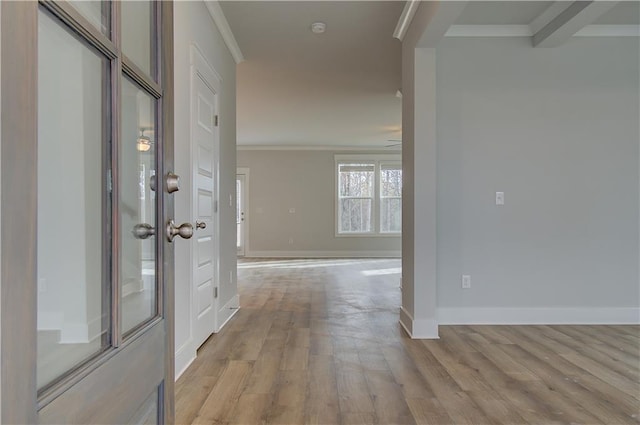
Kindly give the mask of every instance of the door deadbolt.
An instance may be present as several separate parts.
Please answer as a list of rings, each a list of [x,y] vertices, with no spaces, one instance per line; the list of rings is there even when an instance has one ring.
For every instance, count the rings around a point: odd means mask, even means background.
[[[180,188],[180,177],[172,172],[168,172],[166,176],[166,184],[167,192],[169,193],[173,193],[179,190]]]

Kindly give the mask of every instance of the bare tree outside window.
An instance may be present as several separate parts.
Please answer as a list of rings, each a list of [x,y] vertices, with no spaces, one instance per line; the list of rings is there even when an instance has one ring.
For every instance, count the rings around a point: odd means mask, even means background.
[[[375,173],[375,164],[339,164],[339,233],[364,233],[372,231],[372,217]]]
[[[383,164],[381,167],[380,176],[380,231],[383,233],[396,233],[401,232],[402,202],[402,170],[400,165],[387,165]]]

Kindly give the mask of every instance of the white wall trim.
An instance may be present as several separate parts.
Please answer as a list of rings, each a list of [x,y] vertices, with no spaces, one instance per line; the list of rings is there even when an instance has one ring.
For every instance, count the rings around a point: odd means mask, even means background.
[[[53,312],[47,311],[39,311],[37,314],[37,329],[45,331],[61,331],[63,324],[63,316],[62,312],[58,311]]]
[[[196,358],[196,350],[192,346],[193,341],[190,337],[181,347],[176,350],[175,357],[175,378],[176,382],[178,379],[186,370]]]
[[[530,25],[452,25],[444,36],[449,37],[532,37],[534,34]],[[576,32],[573,36],[580,37],[640,37],[640,25],[599,25],[593,24],[585,27]]]
[[[420,0],[410,0],[405,3],[404,8],[402,12],[395,29],[393,33],[393,37],[401,41],[402,41],[408,30],[410,26],[414,16],[420,4]]]
[[[640,324],[640,308],[624,308],[606,307],[602,308],[570,307],[546,308],[437,308],[437,314],[439,325],[465,325],[469,324],[486,325],[523,325],[546,324]]]
[[[269,145],[239,145],[237,145],[237,151],[381,151],[395,153],[401,152],[401,148],[395,147],[392,148],[383,146],[350,146],[328,145],[277,145],[273,144]]]
[[[220,5],[218,1],[208,0],[204,0],[204,2],[225,43],[231,54],[236,64],[238,64],[244,61],[244,57],[228,23]]]
[[[581,37],[640,37],[640,25],[597,25],[589,25],[575,33],[574,36]]]
[[[270,250],[268,251],[247,251],[245,255],[246,258],[401,258],[401,251],[316,251],[282,251]]]
[[[141,279],[135,279],[131,278],[122,285],[122,297],[128,296],[132,294],[142,292],[144,288],[144,281]]]
[[[239,299],[239,295],[237,294],[229,300],[220,310],[218,313],[218,323],[222,323],[216,331],[216,333],[220,331],[240,309]]]
[[[421,319],[417,320],[403,307],[400,308],[400,324],[412,339],[439,339],[438,328],[438,324],[436,320]]]
[[[528,25],[452,25],[444,36],[449,37],[529,37],[533,35],[532,31]]]

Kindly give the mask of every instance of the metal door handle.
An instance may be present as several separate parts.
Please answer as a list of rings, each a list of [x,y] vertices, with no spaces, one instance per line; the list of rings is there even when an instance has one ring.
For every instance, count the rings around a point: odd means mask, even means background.
[[[174,220],[170,220],[167,224],[166,229],[166,234],[168,242],[173,242],[174,236],[179,236],[185,239],[191,238],[193,234],[193,225],[190,223],[184,223],[176,227]]]
[[[206,227],[206,223],[203,221],[196,220],[195,225],[196,223],[196,229],[205,229]]]
[[[136,239],[146,239],[151,236],[155,234],[155,229],[152,225],[145,223],[141,223],[135,225],[132,231],[133,234]]]

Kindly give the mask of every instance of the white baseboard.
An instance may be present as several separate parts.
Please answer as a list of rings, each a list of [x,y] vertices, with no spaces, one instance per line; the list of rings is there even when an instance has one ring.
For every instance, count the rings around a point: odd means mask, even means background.
[[[85,344],[93,341],[102,335],[102,317],[98,316],[86,323],[76,323],[64,322],[60,330],[60,344]]]
[[[218,323],[222,323],[215,332],[219,332],[229,321],[237,312],[240,308],[239,303],[239,295],[236,295],[229,300],[218,312]]]
[[[412,339],[439,339],[438,330],[438,324],[435,320],[425,319],[414,319],[412,315],[403,307],[401,307],[400,314],[400,323],[407,333]]]
[[[343,251],[284,251],[270,250],[268,251],[248,251],[245,253],[245,257],[254,258],[401,258],[401,251]]]
[[[37,329],[45,331],[61,331],[63,324],[63,314],[60,312],[55,312],[39,311],[37,315]]]
[[[186,370],[196,358],[196,350],[192,347],[193,343],[192,339],[190,339],[178,349],[175,354],[175,378],[176,382],[178,379]]]
[[[470,324],[483,325],[524,325],[549,324],[640,324],[640,308],[561,308],[438,308],[437,313],[439,325],[465,325]]]
[[[122,286],[122,298],[132,294],[141,292],[144,288],[144,281],[141,279],[128,279]]]

